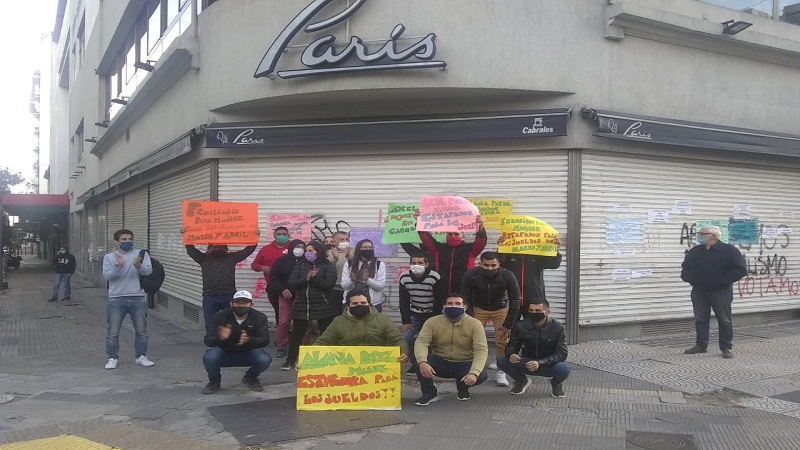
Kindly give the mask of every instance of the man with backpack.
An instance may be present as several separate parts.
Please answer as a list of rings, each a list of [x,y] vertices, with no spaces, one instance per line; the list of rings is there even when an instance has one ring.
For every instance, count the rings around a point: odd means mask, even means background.
[[[148,306],[145,291],[140,283],[140,276],[147,277],[153,272],[152,262],[148,252],[140,252],[134,249],[134,236],[132,230],[122,229],[114,232],[114,239],[118,246],[118,250],[105,255],[103,262],[103,277],[108,283],[107,325],[106,348],[108,358],[105,368],[109,370],[117,367],[119,356],[119,332],[125,315],[129,313],[135,332],[135,363],[145,367],[149,367],[155,364],[146,357],[148,341],[146,314]]]

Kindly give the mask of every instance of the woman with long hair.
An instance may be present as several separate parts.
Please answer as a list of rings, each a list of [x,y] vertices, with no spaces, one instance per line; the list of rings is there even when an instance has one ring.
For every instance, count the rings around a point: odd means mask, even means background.
[[[382,292],[386,282],[386,265],[376,258],[374,252],[374,245],[372,241],[365,239],[357,242],[352,259],[345,264],[341,277],[341,286],[345,290],[344,294],[345,298],[349,291],[357,286],[363,286],[369,289],[371,302],[378,312],[382,312],[382,305],[384,300]]]

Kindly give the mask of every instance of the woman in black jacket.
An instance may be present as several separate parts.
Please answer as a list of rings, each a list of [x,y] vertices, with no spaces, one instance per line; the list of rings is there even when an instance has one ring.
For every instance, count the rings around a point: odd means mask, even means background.
[[[303,260],[306,246],[302,240],[297,239],[290,242],[287,248],[287,254],[277,259],[274,263],[270,272],[267,289],[270,296],[278,299],[279,303],[276,331],[277,358],[286,357],[289,339],[289,330],[292,319],[292,306],[295,296],[295,290],[287,285],[294,268],[299,261]],[[307,327],[303,342],[305,344],[309,343],[311,327]]]
[[[287,285],[296,292],[292,308],[292,317],[294,324],[290,337],[288,353],[286,362],[281,366],[281,370],[289,370],[296,365],[299,352],[299,348],[304,332],[311,321],[316,320],[322,334],[339,312],[339,306],[331,292],[335,286],[337,275],[336,266],[327,260],[324,246],[319,241],[312,241],[307,244],[303,259],[296,264],[288,281]]]

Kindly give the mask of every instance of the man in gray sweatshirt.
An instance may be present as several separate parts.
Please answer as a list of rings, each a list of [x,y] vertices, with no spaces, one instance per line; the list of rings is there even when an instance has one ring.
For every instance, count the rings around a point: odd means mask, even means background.
[[[119,355],[119,332],[125,315],[129,313],[135,332],[135,363],[145,367],[149,367],[155,364],[146,357],[148,341],[146,314],[148,306],[144,290],[140,286],[139,275],[147,276],[152,273],[152,264],[148,253],[144,253],[144,258],[139,256],[139,251],[133,248],[133,233],[125,228],[114,232],[114,239],[120,249],[111,253],[106,254],[103,261],[103,278],[108,281],[109,291],[108,295],[107,314],[108,325],[106,339],[106,349],[108,357],[105,369],[115,369],[118,363]]]

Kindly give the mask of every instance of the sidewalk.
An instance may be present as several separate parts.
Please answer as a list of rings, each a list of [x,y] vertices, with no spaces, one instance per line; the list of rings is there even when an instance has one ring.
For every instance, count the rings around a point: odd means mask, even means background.
[[[121,360],[117,370],[104,371],[105,290],[73,279],[73,302],[47,303],[52,280],[51,266],[27,259],[20,270],[9,274],[10,289],[0,296],[0,449],[9,444],[63,435],[78,436],[109,447],[125,449],[236,449],[245,448],[330,449],[468,448],[549,449],[800,449],[800,337],[800,322],[736,330],[734,360],[724,360],[714,351],[701,355],[683,355],[682,348],[690,346],[691,335],[671,336],[633,341],[592,342],[569,347],[572,376],[566,383],[566,399],[550,398],[549,383],[537,378],[527,395],[513,396],[490,380],[474,389],[471,402],[456,402],[452,382],[438,384],[441,401],[424,408],[412,405],[420,393],[416,380],[403,380],[403,410],[377,413],[314,413],[324,429],[344,432],[271,443],[239,433],[241,421],[262,421],[261,431],[277,424],[300,437],[309,435],[302,415],[265,406],[294,396],[294,372],[281,372],[277,358],[262,376],[266,391],[254,394],[239,384],[241,369],[224,369],[223,388],[217,395],[200,395],[206,381],[202,363],[202,329],[171,323],[153,315],[148,319],[150,356],[156,365],[147,369],[133,364],[133,332],[127,319],[121,334]],[[262,408],[257,418],[253,408]]]

